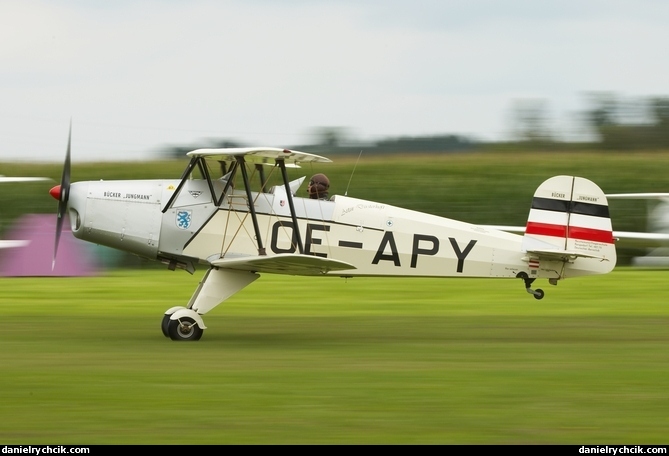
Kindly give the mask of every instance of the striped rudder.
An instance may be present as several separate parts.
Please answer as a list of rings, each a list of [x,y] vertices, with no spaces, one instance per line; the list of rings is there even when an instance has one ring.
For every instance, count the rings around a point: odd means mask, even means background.
[[[534,195],[522,245],[524,251],[529,252],[541,251],[568,252],[578,256],[611,260],[615,263],[615,248],[607,199],[602,190],[594,183],[584,178],[569,176],[557,176],[547,180],[539,186]]]

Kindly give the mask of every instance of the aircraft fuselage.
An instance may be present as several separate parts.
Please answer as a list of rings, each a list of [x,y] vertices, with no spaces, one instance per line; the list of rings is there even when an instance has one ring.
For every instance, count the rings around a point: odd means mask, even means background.
[[[255,233],[246,192],[230,189],[218,207],[206,180],[189,179],[169,207],[164,207],[173,196],[180,180],[112,181],[73,182],[70,192],[69,210],[73,234],[80,239],[133,253],[143,257],[183,266],[187,269],[222,258],[233,258],[263,254],[299,253],[340,260],[354,265],[356,269],[330,273],[343,276],[502,277],[515,277],[520,271],[532,272],[534,277],[559,278],[562,263],[545,261],[540,268],[530,271],[527,259],[521,251],[521,236],[389,205],[337,195],[329,201],[292,197],[296,219],[291,214],[285,192],[280,186],[271,193],[252,193],[260,240]],[[219,180],[213,182],[214,192],[222,192],[225,184]]]

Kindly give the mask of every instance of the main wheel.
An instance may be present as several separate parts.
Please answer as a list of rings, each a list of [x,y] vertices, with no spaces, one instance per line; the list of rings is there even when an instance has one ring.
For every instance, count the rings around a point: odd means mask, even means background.
[[[168,320],[168,334],[171,339],[177,341],[197,341],[202,337],[203,331],[191,317],[182,317],[175,320]]]
[[[168,326],[170,320],[170,316],[172,316],[167,314],[163,316],[161,324],[161,329],[165,337],[170,337],[169,333]]]

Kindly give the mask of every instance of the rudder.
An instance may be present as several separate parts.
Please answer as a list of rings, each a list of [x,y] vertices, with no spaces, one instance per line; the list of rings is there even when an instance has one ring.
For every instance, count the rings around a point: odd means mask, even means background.
[[[605,260],[608,265],[594,268],[593,272],[609,272],[615,264],[616,255],[611,222],[607,199],[603,191],[593,182],[584,178],[572,176],[556,176],[547,180],[539,186],[534,194],[522,245],[523,251],[530,252],[565,254],[573,259],[580,258]]]

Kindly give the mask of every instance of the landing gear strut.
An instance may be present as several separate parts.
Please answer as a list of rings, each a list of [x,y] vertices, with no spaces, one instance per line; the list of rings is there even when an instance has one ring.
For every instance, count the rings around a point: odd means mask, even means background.
[[[523,278],[526,290],[528,293],[533,295],[535,299],[540,300],[544,297],[544,291],[541,289],[537,289],[535,290],[531,289],[531,285],[536,279],[527,277],[529,276],[525,272],[521,272],[516,276],[519,278]]]

